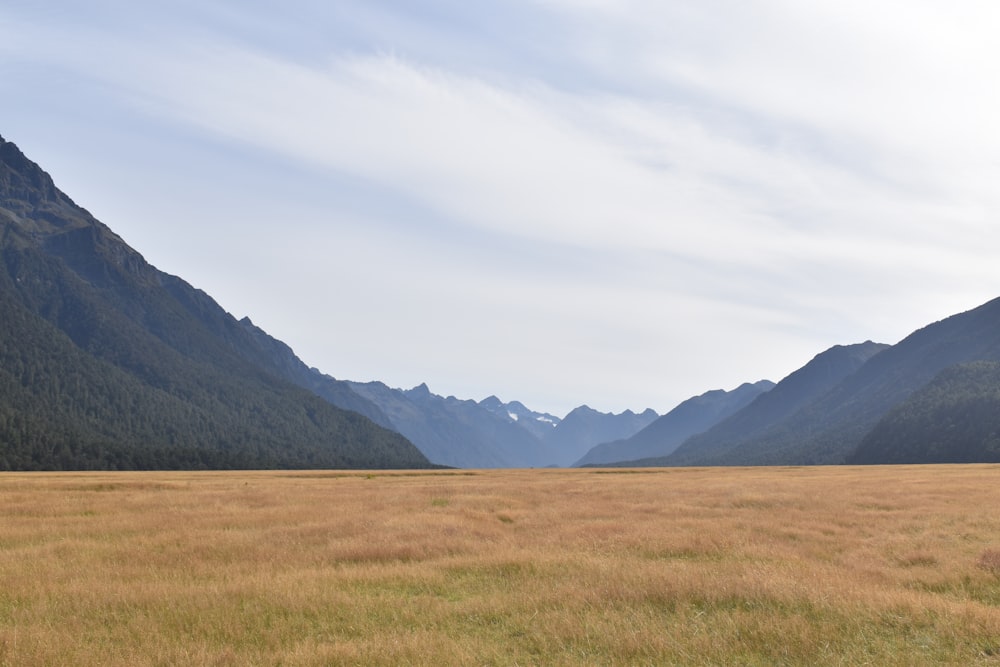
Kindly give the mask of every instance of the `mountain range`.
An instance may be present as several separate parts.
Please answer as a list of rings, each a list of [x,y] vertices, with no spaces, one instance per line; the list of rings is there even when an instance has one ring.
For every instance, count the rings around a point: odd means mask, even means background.
[[[590,447],[604,439],[632,435],[658,416],[651,408],[638,415],[628,410],[620,414],[602,413],[585,406],[578,407],[561,419],[551,414],[534,412],[518,402],[505,403],[494,395],[478,402],[433,394],[425,384],[409,390],[393,389],[380,382],[349,383],[357,393],[373,403],[387,416],[394,428],[411,440],[434,462],[456,467],[473,468],[568,466]]]
[[[237,320],[204,292],[148,264],[141,255],[56,187],[49,175],[0,136],[0,469],[311,468],[529,467],[579,465],[760,465],[1000,461],[1000,299],[928,325],[893,346],[870,342],[832,347],[776,384],[764,380],[696,395],[661,416],[652,410],[609,414],[582,405],[561,418],[491,396],[478,402],[433,394],[425,384],[407,390],[337,379],[303,363],[289,346],[267,334],[247,317]]]
[[[795,465],[860,463],[986,462],[998,460],[1000,397],[1000,298],[926,326],[892,346],[869,342],[829,349],[742,409],[703,433],[688,438],[671,455],[617,463],[632,466],[722,465]]]

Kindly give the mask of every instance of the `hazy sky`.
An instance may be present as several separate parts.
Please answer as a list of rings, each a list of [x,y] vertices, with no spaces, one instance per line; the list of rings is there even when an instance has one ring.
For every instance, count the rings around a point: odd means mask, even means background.
[[[376,1],[308,0],[0,1],[0,132],[51,173],[59,186],[157,266],[205,290],[237,318],[247,315],[309,363],[336,377],[407,388],[426,381],[434,393],[479,399],[491,394],[559,414],[584,403],[603,411],[669,409],[691,395],[765,378],[776,381],[834,343],[896,342],[916,328],[1000,295],[1000,4],[991,1],[849,0],[634,0]]]

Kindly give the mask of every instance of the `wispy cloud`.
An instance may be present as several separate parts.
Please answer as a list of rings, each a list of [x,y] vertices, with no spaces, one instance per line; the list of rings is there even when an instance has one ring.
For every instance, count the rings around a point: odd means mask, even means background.
[[[2,57],[94,82],[86,89],[122,114],[152,119],[162,127],[186,128],[207,140],[251,151],[251,160],[278,160],[310,173],[325,191],[285,205],[295,214],[279,221],[301,244],[275,247],[259,220],[282,209],[267,193],[245,193],[232,210],[243,217],[243,254],[273,266],[296,254],[309,261],[259,274],[252,282],[260,307],[308,360],[339,376],[436,381],[444,392],[499,393],[565,407],[585,400],[598,407],[659,407],[711,387],[790,371],[822,346],[873,337],[893,341],[917,325],[990,297],[1000,277],[992,259],[1000,244],[995,183],[1000,169],[1000,98],[994,89],[1000,54],[993,38],[1000,15],[987,3],[793,3],[780,1],[691,3],[536,0],[487,6],[458,3],[297,3],[288,11],[226,3],[177,5],[152,15],[109,2],[98,20],[9,12]],[[292,273],[302,295],[268,294],[266,284]],[[306,286],[347,285],[336,300]],[[345,315],[372,328],[350,332],[337,325]],[[219,286],[247,305],[251,294],[223,281]],[[191,168],[191,178],[211,178],[211,164]]]

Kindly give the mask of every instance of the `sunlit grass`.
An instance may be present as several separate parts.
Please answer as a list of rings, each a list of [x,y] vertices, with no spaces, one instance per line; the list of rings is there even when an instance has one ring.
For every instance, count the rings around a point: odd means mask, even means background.
[[[935,466],[931,467],[698,469],[618,471],[572,470],[397,473],[180,473],[6,474],[0,477],[0,665],[400,665],[738,664],[742,665],[891,664],[1000,664],[1000,466]]]

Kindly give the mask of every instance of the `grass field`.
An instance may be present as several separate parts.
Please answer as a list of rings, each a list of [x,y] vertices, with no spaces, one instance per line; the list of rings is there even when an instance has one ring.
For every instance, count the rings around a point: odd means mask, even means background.
[[[925,467],[478,471],[402,473],[80,473],[0,475],[0,665],[670,665],[842,665],[999,664],[1000,655],[1000,466],[929,466]]]

